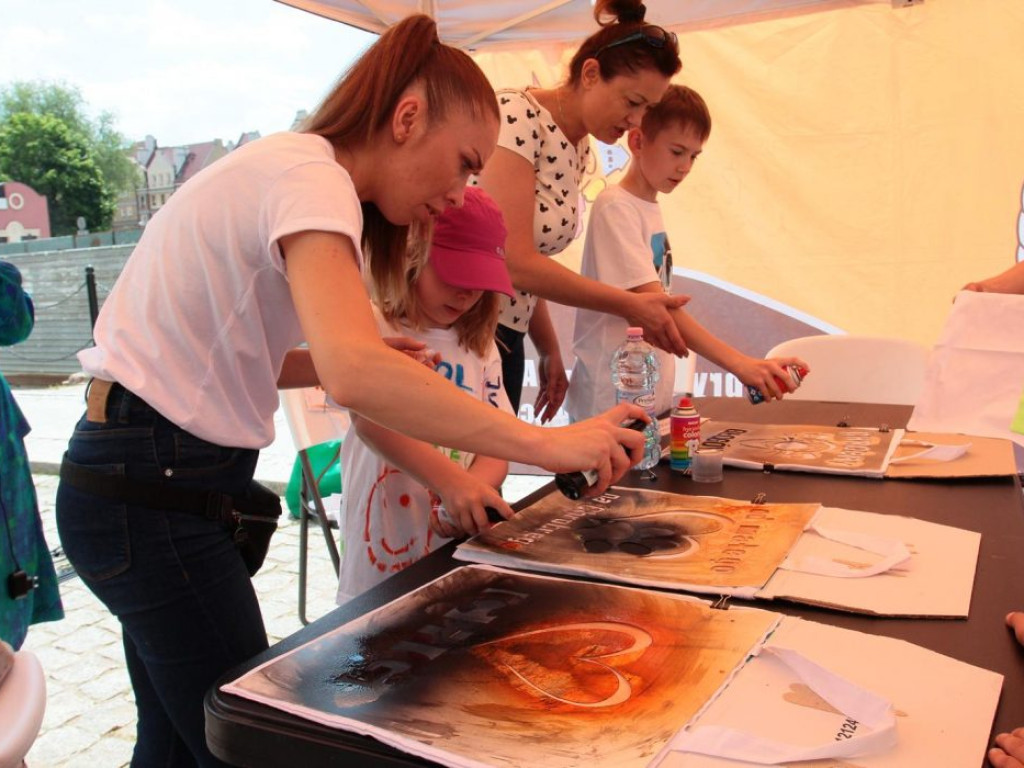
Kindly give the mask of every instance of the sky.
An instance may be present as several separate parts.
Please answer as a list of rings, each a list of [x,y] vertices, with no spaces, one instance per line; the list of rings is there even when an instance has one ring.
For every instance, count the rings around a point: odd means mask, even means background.
[[[105,111],[114,114],[116,129],[131,142],[152,134],[162,147],[213,140],[236,141],[245,130],[267,135],[290,127],[298,109],[312,110],[375,36],[270,0],[7,0],[0,0],[0,89],[15,81],[52,81],[79,88],[91,118]]]

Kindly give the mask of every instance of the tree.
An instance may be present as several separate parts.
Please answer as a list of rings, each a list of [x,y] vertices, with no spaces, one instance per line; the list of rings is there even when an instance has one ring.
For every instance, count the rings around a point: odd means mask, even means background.
[[[57,235],[73,234],[77,229],[76,218],[83,215],[92,229],[109,229],[115,210],[115,196],[105,184],[100,170],[84,137],[56,116],[19,112],[9,116],[0,126],[0,173],[28,185],[48,198],[52,234]]]
[[[82,137],[102,175],[106,187],[115,198],[122,193],[133,190],[136,182],[136,166],[126,153],[129,143],[115,128],[113,114],[103,111],[94,122],[87,117],[85,103],[79,90],[72,86],[41,81],[32,82],[18,81],[0,91],[0,128],[15,114],[50,115],[60,120],[73,132]]]

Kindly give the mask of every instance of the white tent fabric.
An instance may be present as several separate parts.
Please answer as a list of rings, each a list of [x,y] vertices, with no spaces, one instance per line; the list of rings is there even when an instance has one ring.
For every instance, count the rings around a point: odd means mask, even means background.
[[[582,39],[595,30],[592,0],[418,0],[277,0],[289,5],[372,32],[378,33],[411,13],[418,12],[429,14],[437,20],[441,39],[446,43],[468,49],[535,46],[570,43]],[[823,9],[890,1],[886,0],[646,0],[648,21],[680,31],[724,24],[734,24]]]
[[[954,295],[964,284],[1001,272],[1024,257],[1024,140],[1024,3],[999,0],[926,0],[908,7],[893,2],[797,3],[649,0],[648,20],[678,30],[684,68],[675,81],[699,90],[710,106],[714,127],[700,159],[683,185],[660,199],[675,262],[674,291],[694,296],[687,308],[717,335],[747,353],[760,356],[783,339],[822,332],[905,338],[932,346],[945,322]],[[578,41],[596,29],[588,0],[542,4],[576,12],[579,28],[516,44],[500,35],[472,55],[495,86],[554,85],[563,79],[574,44],[547,44],[560,34]],[[586,203],[621,177],[630,157],[624,146],[596,143],[583,191]],[[542,2],[434,2],[430,6],[442,20],[458,6],[509,18],[540,6]],[[742,396],[739,382],[700,360],[694,394]],[[557,317],[566,365],[571,366],[571,311]],[[395,19],[426,6],[424,2],[389,0]],[[581,239],[559,258],[570,267],[578,265]],[[352,13],[357,2],[320,0]],[[537,381],[528,359],[527,384]]]

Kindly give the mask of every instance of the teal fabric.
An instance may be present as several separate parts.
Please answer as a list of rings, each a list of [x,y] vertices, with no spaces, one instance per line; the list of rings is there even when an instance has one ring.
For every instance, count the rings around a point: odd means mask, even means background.
[[[55,570],[44,535],[24,440],[30,428],[13,397],[7,381],[0,375],[0,524],[0,637],[16,649],[22,647],[29,624],[60,619],[64,616]],[[13,265],[0,260],[0,345],[12,345],[27,338],[33,326],[34,312],[31,300],[22,290],[20,273]],[[22,599],[12,599],[7,592],[7,578],[18,567],[39,578],[39,586]]]
[[[341,441],[329,441],[309,447],[307,452],[314,475],[319,478],[318,486],[321,496],[325,498],[330,495],[342,492],[342,483],[340,461],[340,453]],[[298,519],[300,511],[301,463],[297,455],[285,493],[285,498],[291,519]]]

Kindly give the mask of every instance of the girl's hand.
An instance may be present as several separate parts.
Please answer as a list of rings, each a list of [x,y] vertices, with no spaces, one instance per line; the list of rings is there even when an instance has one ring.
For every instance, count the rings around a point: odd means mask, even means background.
[[[514,515],[513,510],[496,489],[468,472],[460,471],[439,490],[438,498],[448,515],[432,514],[430,522],[432,529],[437,533],[448,538],[460,537],[464,535],[474,535],[490,528],[492,524],[488,519],[485,507],[495,508],[506,520]]]
[[[560,354],[540,355],[538,362],[539,391],[534,404],[534,412],[542,424],[550,421],[557,413],[565,398],[569,383]]]
[[[408,337],[384,337],[383,340],[386,344],[396,350],[401,351],[430,368],[433,369],[440,363],[440,354],[433,350],[426,347],[425,343]]]

